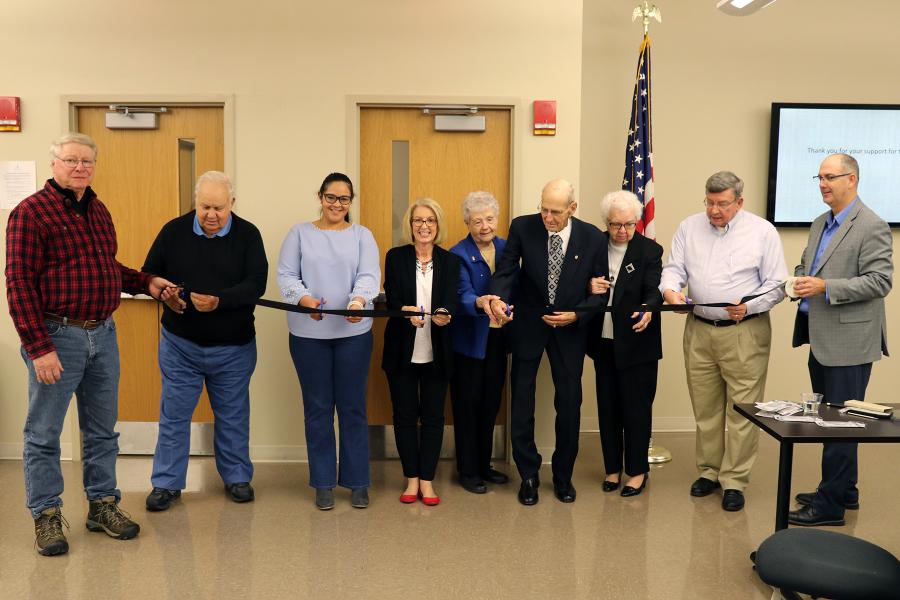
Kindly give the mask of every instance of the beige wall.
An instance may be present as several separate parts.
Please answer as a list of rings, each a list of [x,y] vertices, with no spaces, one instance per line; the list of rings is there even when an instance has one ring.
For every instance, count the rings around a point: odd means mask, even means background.
[[[893,26],[900,17],[900,4],[885,0],[855,7],[841,0],[782,0],[749,18],[728,17],[713,9],[714,1],[655,0],[662,10],[663,24],[652,24],[654,158],[656,177],[657,238],[667,250],[677,225],[685,216],[701,211],[705,178],[717,170],[731,169],[745,180],[745,209],[764,216],[767,190],[770,102],[815,102],[896,103],[900,95],[900,81],[891,75],[896,71],[897,51],[886,41],[893,38]],[[633,1],[585,2],[584,19],[581,209],[587,220],[599,220],[594,202],[605,192],[620,186],[624,167],[624,140],[641,31],[639,25],[628,25]],[[796,304],[782,303],[772,311],[773,342],[766,396],[773,398],[797,399],[800,392],[808,389],[807,349],[791,349],[791,336]],[[678,426],[691,416],[681,353],[682,316],[663,315],[664,352],[654,413],[656,428]],[[868,397],[874,401],[895,401],[889,389],[897,380],[890,359],[874,366]],[[781,233],[789,272],[799,261],[808,231],[782,228]],[[896,292],[888,297],[889,347],[900,353],[900,342],[895,319],[900,313],[900,298]],[[861,160],[860,196],[866,198],[865,159]],[[596,408],[585,409],[585,423],[596,416]]]
[[[67,128],[61,116],[61,96],[91,94],[134,95],[234,95],[235,171],[238,188],[238,212],[258,225],[264,237],[271,266],[267,297],[278,298],[274,266],[282,238],[294,222],[315,218],[314,192],[327,172],[345,168],[355,177],[347,108],[348,97],[425,99],[444,98],[515,101],[514,211],[532,210],[543,182],[557,175],[579,180],[581,67],[581,1],[561,2],[548,11],[545,3],[504,0],[485,2],[466,0],[438,5],[407,0],[320,2],[279,0],[251,5],[240,2],[156,2],[139,9],[101,0],[89,0],[49,11],[45,2],[19,4],[15,11],[16,26],[0,36],[0,54],[18,58],[5,64],[0,93],[22,96],[24,132],[0,135],[0,160],[38,160],[40,180],[49,176],[46,147],[51,139]],[[252,441],[256,457],[302,457],[304,441],[298,383],[288,354],[285,320],[281,312],[258,310],[259,364],[252,383]],[[16,335],[7,312],[4,292],[0,313],[0,455],[17,455],[25,411],[25,378]],[[555,138],[535,138],[529,134],[532,99],[558,99],[561,129]],[[4,230],[9,211],[1,211]]]
[[[50,175],[45,153],[49,140],[66,128],[61,109],[62,96],[96,94],[113,96],[234,95],[234,155],[240,213],[260,226],[272,264],[290,224],[315,217],[313,193],[325,172],[343,168],[354,174],[353,122],[346,109],[350,98],[497,100],[516,103],[513,207],[517,214],[531,211],[543,182],[558,175],[574,180],[581,196],[581,217],[597,221],[595,200],[621,182],[624,140],[640,27],[629,20],[635,0],[589,1],[554,3],[464,0],[438,6],[403,0],[320,3],[276,0],[251,7],[239,2],[159,2],[140,11],[102,0],[89,1],[48,11],[44,2],[17,4],[16,26],[0,36],[0,53],[19,59],[5,62],[0,94],[22,96],[24,132],[0,135],[0,160],[38,160],[40,180]],[[667,247],[678,221],[699,209],[704,179],[716,169],[731,168],[746,180],[746,209],[763,213],[767,171],[770,101],[891,102],[900,97],[888,27],[900,17],[900,6],[885,0],[877,3],[878,21],[838,0],[783,0],[750,19],[729,18],[714,11],[714,1],[658,0],[665,22],[654,26],[654,120],[659,240]],[[258,310],[260,361],[253,383],[252,443],[257,457],[302,457],[304,441],[298,386],[287,351],[283,314]],[[24,371],[3,295],[0,314],[0,457],[18,453],[25,405]],[[684,381],[680,349],[681,317],[665,314],[660,390],[655,409],[658,427],[690,427],[692,419]],[[805,351],[789,349],[793,306],[783,305],[774,310],[775,336],[768,395],[792,398],[806,388]],[[528,133],[533,99],[559,100],[559,134],[554,138],[535,138]],[[539,446],[552,447],[550,392],[543,372]],[[789,268],[796,264],[805,239],[803,231],[785,230],[783,236]],[[585,372],[584,426],[596,426],[591,365]],[[889,361],[874,368],[871,399],[887,398]],[[889,299],[888,316],[900,314],[896,294]],[[278,297],[272,268],[267,297]],[[1,211],[0,224],[5,228],[8,211]]]

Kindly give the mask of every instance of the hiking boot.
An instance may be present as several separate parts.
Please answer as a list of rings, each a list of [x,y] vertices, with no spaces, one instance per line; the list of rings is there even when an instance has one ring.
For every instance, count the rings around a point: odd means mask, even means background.
[[[89,512],[87,517],[86,526],[91,532],[104,532],[115,539],[126,540],[136,537],[140,530],[139,525],[131,520],[129,516],[119,509],[117,499],[113,496],[106,496],[101,499],[89,501]]]
[[[62,530],[63,525],[68,529],[69,525],[58,507],[53,507],[43,511],[38,519],[34,519],[35,525],[36,544],[39,554],[46,556],[53,556],[67,553],[69,548],[66,538]]]

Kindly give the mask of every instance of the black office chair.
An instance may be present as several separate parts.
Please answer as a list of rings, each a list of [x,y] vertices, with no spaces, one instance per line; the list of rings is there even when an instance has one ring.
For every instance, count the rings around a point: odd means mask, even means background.
[[[869,542],[842,534],[814,529],[795,529],[780,530],[765,540],[751,556],[760,577],[767,584],[780,589],[787,599],[798,598],[797,592],[807,594],[815,598],[827,598],[833,600],[900,600],[900,561],[886,550]]]

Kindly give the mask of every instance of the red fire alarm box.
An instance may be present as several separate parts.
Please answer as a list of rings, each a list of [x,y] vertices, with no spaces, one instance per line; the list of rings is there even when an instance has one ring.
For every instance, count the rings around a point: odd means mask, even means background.
[[[557,102],[546,100],[535,100],[533,104],[534,135],[545,135],[554,136],[556,133],[556,120]]]
[[[21,131],[20,102],[20,97],[0,97],[0,131],[10,131],[17,132]]]

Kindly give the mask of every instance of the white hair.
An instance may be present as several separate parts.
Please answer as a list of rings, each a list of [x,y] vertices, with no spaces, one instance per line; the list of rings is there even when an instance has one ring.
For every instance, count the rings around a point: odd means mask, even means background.
[[[207,182],[214,183],[218,183],[223,185],[227,188],[229,199],[235,199],[235,190],[233,182],[228,175],[220,171],[211,170],[203,173],[197,179],[194,191],[195,201],[199,193],[202,184]]]
[[[499,216],[500,210],[499,204],[495,197],[490,193],[485,191],[474,191],[467,195],[462,204],[462,213],[464,222],[468,224],[472,212],[483,212],[489,210],[493,212],[495,216]]]
[[[609,214],[613,208],[633,212],[635,222],[640,219],[643,213],[643,206],[638,198],[634,193],[624,190],[618,190],[606,194],[601,201],[600,206],[601,219],[604,224],[608,222]]]
[[[56,139],[52,142],[49,150],[51,159],[57,158],[62,150],[62,146],[72,143],[83,145],[89,147],[93,152],[95,161],[98,154],[98,150],[96,144],[91,137],[85,134],[76,132],[69,132]]]

